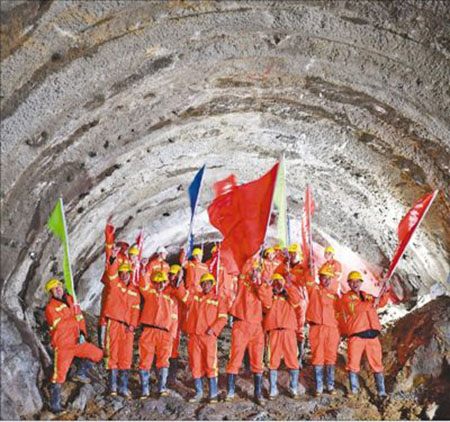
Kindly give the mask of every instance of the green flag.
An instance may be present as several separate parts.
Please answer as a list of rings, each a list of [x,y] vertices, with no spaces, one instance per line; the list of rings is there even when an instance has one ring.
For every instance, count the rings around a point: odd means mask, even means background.
[[[68,239],[67,230],[64,213],[64,208],[62,199],[60,199],[51,214],[47,225],[49,229],[56,237],[60,239],[63,245],[65,254],[64,252],[63,270],[65,282],[65,286],[69,294],[73,296],[75,303],[77,302],[76,295],[73,286],[73,281],[70,260],[69,246]]]
[[[285,162],[283,157],[280,163],[278,171],[277,180],[274,195],[274,203],[278,211],[277,234],[278,239],[280,243],[284,246],[288,246],[288,233],[287,210],[287,202],[286,179]]]

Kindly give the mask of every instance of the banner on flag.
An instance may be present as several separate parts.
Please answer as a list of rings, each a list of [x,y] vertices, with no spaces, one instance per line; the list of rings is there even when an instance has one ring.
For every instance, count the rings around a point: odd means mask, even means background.
[[[186,255],[188,259],[191,258],[192,253],[194,244],[193,233],[193,225],[196,209],[200,195],[201,188],[203,179],[204,171],[206,167],[205,163],[199,170],[191,183],[188,188],[188,192],[190,200],[191,215],[188,238],[188,249]]]
[[[278,240],[283,246],[287,247],[289,243],[288,234],[287,207],[286,175],[284,158],[279,166],[273,202],[277,210],[277,236]]]

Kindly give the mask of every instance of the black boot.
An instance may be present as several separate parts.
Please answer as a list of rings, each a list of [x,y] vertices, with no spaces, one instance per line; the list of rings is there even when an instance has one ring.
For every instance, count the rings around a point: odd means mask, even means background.
[[[113,396],[117,396],[117,387],[118,369],[112,369],[110,370],[109,371],[109,395]]]
[[[235,381],[236,375],[234,374],[227,374],[227,395],[225,399],[225,401],[229,402],[234,400],[235,395]]]
[[[91,379],[89,378],[87,373],[92,367],[92,366],[91,362],[87,359],[83,359],[79,367],[79,369],[75,376],[73,376],[72,380],[75,381],[81,382],[85,384],[87,384],[91,383]]]
[[[62,412],[63,410],[61,403],[61,384],[59,383],[52,383],[50,387],[50,409],[53,413],[57,414]]]
[[[257,404],[261,406],[265,406],[265,400],[263,399],[262,392],[262,374],[256,373],[254,375],[254,399],[256,403]]]
[[[124,397],[124,398],[129,399],[131,398],[131,394],[128,388],[129,371],[127,370],[121,370],[120,373],[120,377],[119,394]]]

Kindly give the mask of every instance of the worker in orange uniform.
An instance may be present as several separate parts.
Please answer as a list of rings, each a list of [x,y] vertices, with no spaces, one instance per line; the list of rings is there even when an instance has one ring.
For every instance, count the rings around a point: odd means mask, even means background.
[[[45,309],[46,320],[50,330],[51,345],[54,350],[54,365],[53,374],[51,380],[51,412],[58,413],[62,411],[61,398],[61,385],[65,380],[72,361],[74,357],[89,359],[95,362],[99,362],[103,357],[103,351],[99,348],[85,340],[87,336],[86,324],[79,306],[74,304],[73,297],[65,292],[62,281],[51,279],[46,283],[45,290],[51,297]],[[77,375],[72,380],[89,383],[90,379],[87,377],[88,361],[84,360]]]
[[[316,383],[315,396],[320,396],[323,392],[324,365],[326,369],[327,385],[327,392],[332,395],[336,394],[334,386],[335,368],[337,357],[337,352],[340,339],[340,335],[338,327],[338,297],[330,288],[334,273],[333,269],[326,267],[322,267],[319,272],[320,285],[312,280],[306,283],[309,299],[306,315],[306,320],[310,327],[309,335],[312,357],[311,362],[314,368],[315,379]]]
[[[138,289],[131,283],[132,273],[132,269],[130,263],[125,263],[119,264],[118,254],[119,248],[114,247],[107,268],[107,275],[106,288],[109,289],[105,299],[104,308],[104,314],[107,321],[106,340],[105,338],[106,369],[109,370],[109,394],[115,396],[117,392],[126,398],[131,397],[128,387],[129,370],[132,363],[134,332],[138,324],[140,309],[140,298]],[[120,382],[119,388],[117,391],[117,380],[120,369]]]
[[[263,306],[270,305],[271,301],[271,289],[267,282],[261,279],[261,275],[260,268],[254,268],[255,262],[252,257],[244,266],[242,274],[239,275],[237,296],[234,303],[229,312],[233,316],[234,322],[233,321],[231,348],[230,359],[226,369],[228,385],[227,401],[233,400],[235,393],[235,378],[239,371],[244,355],[246,349],[249,348],[250,363],[252,371],[254,375],[254,398],[257,404],[264,404],[262,393],[263,356],[264,348],[264,334],[262,324],[263,316],[262,314]]]
[[[201,276],[208,273],[209,269],[207,264],[202,262],[203,254],[202,249],[198,248],[194,248],[192,253],[193,259],[183,263],[185,267],[186,271],[186,279],[185,281],[187,290],[191,290],[194,286],[198,293],[201,293],[200,282]]]
[[[215,278],[212,274],[208,273],[201,276],[200,284],[203,293],[196,293],[195,289],[188,291],[181,284],[177,293],[179,298],[187,307],[187,318],[185,328],[189,338],[188,343],[188,354],[190,367],[194,382],[196,391],[195,396],[189,401],[197,402],[203,398],[203,380],[206,374],[209,385],[209,401],[212,403],[217,402],[218,390],[218,372],[217,349],[217,339],[227,322],[227,313],[226,304],[222,297],[215,293],[214,288],[216,282]]]
[[[139,369],[141,380],[141,400],[146,398],[150,395],[149,387],[150,369],[152,366],[154,357],[156,356],[156,366],[158,373],[158,391],[161,396],[168,396],[167,382],[169,367],[169,359],[172,351],[173,341],[176,335],[178,315],[175,300],[171,297],[172,289],[169,285],[169,280],[167,274],[162,271],[157,271],[152,273],[152,279],[139,284],[142,286],[140,290],[144,299],[144,303],[140,319],[143,330],[139,342]]]
[[[359,383],[358,374],[360,370],[360,364],[363,353],[366,353],[369,364],[375,375],[375,379],[379,396],[386,397],[385,382],[384,382],[382,358],[382,349],[380,341],[378,337],[381,331],[381,326],[378,315],[377,309],[385,306],[390,298],[396,303],[397,299],[394,292],[390,289],[383,294],[377,304],[377,299],[373,296],[361,290],[363,279],[361,273],[357,271],[353,271],[348,274],[347,280],[351,290],[342,296],[340,303],[346,328],[348,351],[348,358],[346,369],[349,373],[350,390],[349,396],[359,393]]]
[[[335,259],[335,249],[331,246],[327,246],[324,250],[324,256],[326,260],[323,264],[321,268],[326,267],[334,272],[334,275],[332,279],[332,284],[333,290],[337,291],[340,295],[340,280],[342,273],[342,266],[340,262]]]
[[[281,262],[280,260],[276,259],[276,253],[274,249],[272,248],[267,248],[265,251],[265,256],[263,260],[262,269],[262,278],[265,279],[270,279],[273,274],[275,273],[275,269],[279,266]]]
[[[153,272],[158,271],[163,271],[168,275],[170,269],[170,265],[166,261],[168,254],[168,250],[164,247],[159,247],[156,252],[156,257],[148,262],[146,269],[149,273],[150,280],[151,280],[151,276]]]
[[[292,285],[289,276],[287,282],[281,274],[276,273],[271,276],[272,284],[272,294],[270,306],[265,305],[266,313],[264,319],[264,330],[269,334],[268,343],[269,376],[270,384],[269,400],[274,400],[278,395],[277,379],[278,377],[278,370],[282,357],[289,371],[289,390],[291,397],[296,398],[298,395],[298,387],[299,367],[296,334],[298,327],[301,297],[297,288]]]

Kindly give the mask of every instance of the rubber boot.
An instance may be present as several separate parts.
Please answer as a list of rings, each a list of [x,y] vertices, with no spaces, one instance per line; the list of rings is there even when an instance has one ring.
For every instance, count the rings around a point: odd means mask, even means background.
[[[178,358],[169,358],[170,365],[169,368],[168,383],[173,384],[176,382],[176,378],[178,369]]]
[[[225,399],[225,401],[229,401],[228,402],[233,400],[235,396],[235,381],[236,375],[234,374],[227,374],[227,395]]]
[[[97,327],[98,342],[98,346],[103,349],[105,344],[106,332],[106,327],[105,325],[101,325]]]
[[[63,410],[61,403],[61,384],[59,383],[52,383],[50,387],[50,408],[51,412],[57,414],[62,412]]]
[[[265,400],[263,399],[262,392],[262,374],[258,373],[254,373],[254,397],[255,403],[261,406],[265,406]]]
[[[387,397],[387,394],[385,388],[385,382],[384,377],[382,372],[380,372],[374,374],[377,388],[379,397]]]
[[[321,365],[314,365],[314,370],[316,386],[315,396],[318,397],[322,395],[323,391],[323,383],[324,367]]]
[[[119,394],[124,397],[124,398],[129,399],[131,398],[131,394],[129,390],[128,389],[129,371],[127,370],[121,370],[120,373],[119,390]]]
[[[349,372],[349,378],[350,390],[348,394],[350,397],[359,393],[359,377],[357,373],[353,372]]]
[[[335,371],[335,366],[333,365],[326,365],[327,388],[328,393],[331,395],[337,395],[336,391],[334,387]]]
[[[118,369],[113,369],[109,370],[109,395],[113,396],[117,396],[117,383],[118,373]]]
[[[158,391],[161,397],[162,396],[168,396],[169,394],[167,388],[167,380],[168,376],[169,368],[165,367],[164,368],[160,368],[159,372],[158,383]]]
[[[299,394],[298,395],[299,379],[299,370],[293,369],[295,370],[289,370],[289,391],[292,398],[297,398]]]
[[[203,383],[203,378],[194,378],[195,394],[195,396],[190,399],[189,398],[189,402],[194,403],[198,402],[202,399],[204,394]]]
[[[144,400],[150,396],[149,382],[150,378],[150,371],[148,370],[141,370],[139,371],[141,383],[141,394],[140,399]]]
[[[83,382],[81,383],[87,384],[91,383],[91,379],[89,378],[87,374],[89,369],[92,368],[91,362],[87,359],[83,359],[76,374],[72,378],[73,381]]]
[[[304,347],[304,343],[301,341],[299,341],[297,342],[298,346],[298,356],[299,366],[301,370],[303,367],[303,361]]]
[[[216,377],[212,377],[214,378],[208,378],[209,386],[209,402],[212,403],[217,403],[218,391],[218,378]]]
[[[275,400],[279,393],[278,392],[277,383],[278,375],[278,371],[276,370],[270,370],[269,373],[270,389],[269,396],[269,400]]]

